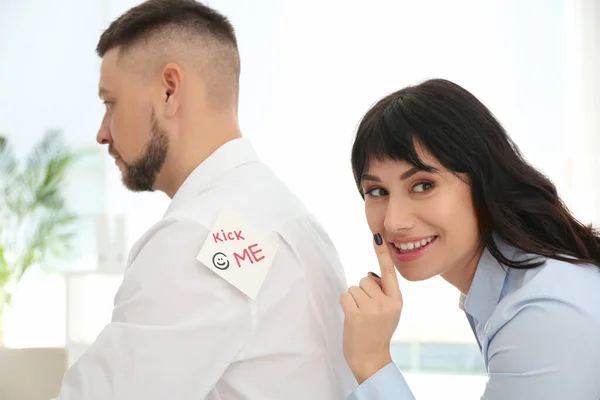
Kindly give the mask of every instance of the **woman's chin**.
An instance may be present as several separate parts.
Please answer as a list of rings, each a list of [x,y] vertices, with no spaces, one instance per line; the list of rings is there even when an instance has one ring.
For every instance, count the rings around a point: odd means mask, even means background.
[[[402,264],[400,266],[396,265],[396,268],[400,275],[406,280],[412,282],[418,282],[427,280],[432,278],[439,275],[433,271],[429,270],[426,268],[415,268],[412,266],[408,268],[403,268]]]

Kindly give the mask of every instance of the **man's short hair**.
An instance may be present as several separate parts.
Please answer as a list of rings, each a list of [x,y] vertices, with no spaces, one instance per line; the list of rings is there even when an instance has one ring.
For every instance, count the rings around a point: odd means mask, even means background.
[[[213,73],[230,74],[236,90],[239,83],[240,65],[239,56],[235,31],[228,19],[217,11],[195,0],[148,0],[132,8],[112,22],[108,28],[102,33],[96,48],[97,53],[101,58],[109,51],[115,48],[119,48],[119,57],[141,45],[148,44],[154,48],[147,48],[147,52],[154,54],[162,51],[156,43],[171,40],[171,44],[193,43],[199,45],[187,53],[188,59],[195,58],[202,69],[207,67],[214,70]],[[162,43],[163,47],[170,43]]]

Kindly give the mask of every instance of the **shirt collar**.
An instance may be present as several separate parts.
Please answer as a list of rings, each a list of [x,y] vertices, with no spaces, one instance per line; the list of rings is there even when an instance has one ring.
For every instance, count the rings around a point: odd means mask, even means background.
[[[501,299],[503,289],[507,274],[507,267],[499,263],[486,248],[483,253],[478,265],[467,296],[461,295],[460,298],[459,307],[479,322],[483,323],[488,320],[494,310]],[[514,259],[517,249],[502,240],[494,235],[494,240],[498,248],[503,255],[510,260]]]
[[[242,165],[258,161],[259,159],[250,141],[246,138],[236,138],[224,144],[215,151],[194,169],[191,173],[185,180],[174,196],[166,212],[166,215],[181,203],[200,194],[210,188],[217,179],[228,172]]]

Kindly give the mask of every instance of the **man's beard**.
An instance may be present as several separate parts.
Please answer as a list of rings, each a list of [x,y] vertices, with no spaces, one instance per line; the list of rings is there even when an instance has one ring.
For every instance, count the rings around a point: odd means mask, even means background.
[[[168,137],[165,131],[159,127],[154,111],[152,109],[151,118],[151,136],[143,155],[137,160],[132,163],[127,163],[121,158],[120,160],[123,165],[122,174],[123,184],[130,190],[135,192],[150,191],[154,191],[154,185],[158,174],[165,163],[168,151]],[[112,148],[108,148],[111,154],[119,156]]]

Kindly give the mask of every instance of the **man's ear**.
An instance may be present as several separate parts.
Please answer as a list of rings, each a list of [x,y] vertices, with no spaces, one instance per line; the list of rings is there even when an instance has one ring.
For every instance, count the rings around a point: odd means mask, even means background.
[[[165,118],[173,117],[176,113],[180,104],[180,100],[182,77],[181,70],[177,64],[169,63],[163,69],[161,77],[162,77],[162,85],[164,92],[164,106]]]

